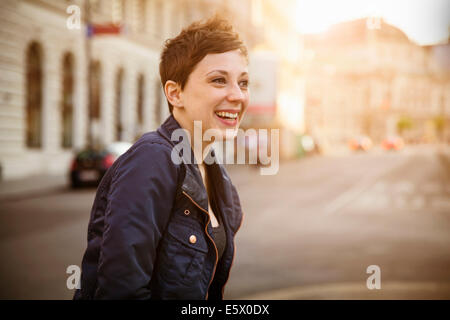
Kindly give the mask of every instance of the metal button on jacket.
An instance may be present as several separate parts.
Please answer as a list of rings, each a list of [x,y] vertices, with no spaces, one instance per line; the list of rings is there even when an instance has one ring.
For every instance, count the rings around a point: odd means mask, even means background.
[[[186,216],[190,214],[190,210],[186,209],[185,211],[184,209],[184,213]]]
[[[195,244],[197,240],[195,235],[191,235],[189,239],[190,243]]]

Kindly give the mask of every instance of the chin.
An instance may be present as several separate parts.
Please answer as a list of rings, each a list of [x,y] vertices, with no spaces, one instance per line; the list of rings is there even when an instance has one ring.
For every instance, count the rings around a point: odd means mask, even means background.
[[[215,126],[214,126],[205,131],[204,136],[203,138],[207,141],[211,141],[218,142],[223,141],[230,140],[234,139],[237,135],[238,128],[226,128]]]

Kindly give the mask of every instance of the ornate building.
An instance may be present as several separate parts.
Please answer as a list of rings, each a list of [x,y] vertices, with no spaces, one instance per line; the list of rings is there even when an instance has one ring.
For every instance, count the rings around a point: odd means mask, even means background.
[[[368,18],[336,24],[323,34],[307,36],[303,39],[304,47],[303,63],[306,81],[305,114],[306,131],[314,136],[325,150],[346,144],[348,140],[359,135],[368,135],[376,145],[389,135],[401,134],[409,142],[435,142],[438,135],[443,140],[450,142],[450,132],[433,125],[440,117],[448,123],[450,119],[450,95],[449,68],[443,69],[439,67],[442,61],[437,61],[435,51],[437,46],[423,47],[412,42],[403,32],[380,19]],[[435,128],[429,132],[430,122]]]
[[[155,129],[169,113],[159,79],[159,56],[164,40],[176,34],[192,21],[208,17],[217,12],[229,18],[251,48],[254,31],[249,18],[251,2],[232,0],[224,2],[216,0],[104,0],[2,0],[0,5],[0,167],[4,180],[36,174],[61,174],[66,172],[74,150],[86,147],[89,136],[99,144],[107,144],[116,140],[132,141],[144,132]],[[119,34],[101,34],[87,38],[86,22],[114,29],[116,25],[124,26]]]

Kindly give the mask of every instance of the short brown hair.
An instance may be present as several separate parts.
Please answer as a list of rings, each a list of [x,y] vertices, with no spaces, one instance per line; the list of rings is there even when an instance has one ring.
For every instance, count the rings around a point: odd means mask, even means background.
[[[248,55],[247,49],[243,42],[240,38],[238,33],[234,31],[232,25],[226,20],[216,15],[204,22],[198,21],[193,23],[186,28],[182,30],[180,34],[174,38],[166,40],[161,56],[159,69],[162,86],[164,87],[166,81],[171,80],[179,84],[183,90],[190,74],[194,68],[207,54],[216,53],[222,53],[239,49],[247,59]],[[172,114],[173,107],[168,100],[169,109]]]

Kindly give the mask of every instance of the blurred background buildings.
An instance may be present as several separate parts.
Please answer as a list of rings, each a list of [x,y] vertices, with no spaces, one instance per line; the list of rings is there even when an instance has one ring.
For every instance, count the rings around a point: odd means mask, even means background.
[[[318,139],[324,148],[344,144],[349,140],[359,135],[369,136],[376,145],[388,136],[401,134],[407,143],[421,143],[450,142],[450,71],[449,67],[450,53],[450,45],[420,46],[411,41],[404,32],[380,19],[374,17],[367,19],[359,19],[334,25],[324,34],[304,36],[303,65],[306,79],[305,114],[306,130]]]
[[[233,16],[233,21],[242,29],[248,29],[246,18],[249,7],[246,2],[229,1],[224,4],[220,1],[164,1],[158,0],[142,1],[104,0],[50,1],[2,1],[0,5],[1,41],[0,68],[1,72],[0,157],[3,178],[7,179],[43,173],[61,174],[67,172],[74,149],[81,149],[87,145],[92,135],[94,144],[104,145],[117,140],[132,141],[144,132],[156,129],[169,114],[159,78],[159,56],[164,40],[177,34],[181,28],[196,20],[208,17],[217,10],[227,16]],[[65,12],[71,4],[80,7],[81,27],[69,29],[66,23],[73,12]],[[91,22],[91,37],[86,37],[86,18]],[[120,25],[119,34],[95,34],[99,32],[114,32],[114,25]]]
[[[68,1],[46,0],[5,0],[0,2],[0,158],[1,178],[7,180],[38,174],[66,174],[74,151],[89,145],[106,145],[115,141],[133,141],[143,133],[156,128],[169,115],[158,73],[159,56],[164,40],[175,35],[192,21],[209,17],[217,12],[230,19],[250,48],[251,104],[242,128],[281,128],[281,158],[289,158],[298,154],[298,137],[308,133],[325,153],[346,145],[347,140],[357,135],[367,135],[377,144],[388,135],[401,135],[410,143],[450,142],[450,117],[449,44],[420,46],[411,41],[402,31],[377,18],[371,17],[333,25],[326,33],[314,35],[300,35],[296,28],[296,1],[254,0],[249,1],[189,0],[78,0]],[[70,28],[67,23],[75,15],[68,8],[75,4],[80,10],[80,28]]]

